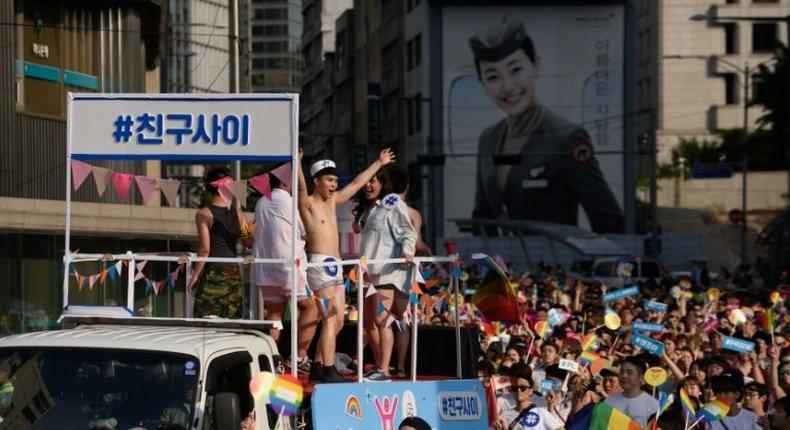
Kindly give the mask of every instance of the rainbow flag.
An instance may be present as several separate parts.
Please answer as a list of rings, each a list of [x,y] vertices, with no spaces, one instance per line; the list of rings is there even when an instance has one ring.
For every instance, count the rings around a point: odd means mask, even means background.
[[[685,413],[687,417],[692,418],[696,416],[696,409],[693,402],[685,389],[681,387],[679,395],[682,408]]]
[[[590,366],[598,360],[600,360],[600,356],[594,352],[590,351],[583,351],[579,358],[579,363],[588,368]]]
[[[597,375],[604,369],[612,369],[612,361],[607,359],[599,358],[593,362],[590,366],[590,370],[593,375]]]
[[[642,430],[642,427],[622,412],[605,403],[601,402],[588,409],[589,406],[582,409],[574,420],[566,429],[570,430]]]
[[[771,308],[766,309],[762,315],[762,324],[763,329],[769,333],[773,333],[775,326],[775,321],[777,320],[777,316],[776,311],[774,307],[769,307]]]
[[[703,406],[698,413],[697,418],[709,423],[719,420],[725,417],[729,411],[730,405],[726,400],[720,399],[714,399]]]
[[[489,269],[472,298],[472,302],[482,313],[486,320],[491,321],[519,321],[519,315],[516,294],[510,283],[506,272],[497,260],[487,255],[483,254],[482,263],[488,267]]]
[[[303,398],[303,387],[298,379],[289,374],[287,375],[282,375],[272,382],[269,394],[272,407],[278,414],[286,416],[293,416],[298,410]]]
[[[658,399],[658,409],[657,414],[653,418],[649,420],[648,424],[648,428],[652,430],[656,430],[658,420],[661,415],[667,410],[672,403],[674,399],[674,394],[671,393],[667,395],[668,394],[664,392],[660,392]]]
[[[534,328],[536,335],[542,339],[545,339],[550,334],[551,330],[550,324],[546,320],[541,320],[534,323]]]
[[[600,346],[600,341],[597,335],[593,333],[585,335],[582,339],[581,343],[582,351],[593,351],[597,350]]]

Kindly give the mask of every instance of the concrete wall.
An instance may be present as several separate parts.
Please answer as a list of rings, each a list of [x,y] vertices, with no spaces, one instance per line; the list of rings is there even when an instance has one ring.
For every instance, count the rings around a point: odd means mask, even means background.
[[[658,206],[665,207],[703,208],[718,207],[727,211],[742,207],[742,177],[741,173],[735,173],[731,178],[723,179],[698,179],[678,180],[674,178],[660,179],[658,183]],[[782,208],[787,205],[787,200],[782,196],[788,192],[788,172],[755,172],[747,174],[747,209],[773,209]]]

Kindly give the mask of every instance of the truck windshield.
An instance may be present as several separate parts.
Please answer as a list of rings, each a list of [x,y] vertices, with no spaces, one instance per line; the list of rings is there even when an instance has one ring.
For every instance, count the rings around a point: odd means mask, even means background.
[[[89,349],[1,349],[0,357],[0,429],[62,429],[66,430],[105,429],[190,429],[199,372],[197,358],[186,355],[142,351]]]

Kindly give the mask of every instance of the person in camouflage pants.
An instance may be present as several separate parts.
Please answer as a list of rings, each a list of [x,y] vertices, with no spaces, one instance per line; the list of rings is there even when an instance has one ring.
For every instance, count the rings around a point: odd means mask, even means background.
[[[243,288],[242,279],[239,267],[235,266],[226,266],[220,269],[210,269],[200,282],[194,301],[194,317],[202,317],[212,315],[225,318],[239,319],[242,315]]]

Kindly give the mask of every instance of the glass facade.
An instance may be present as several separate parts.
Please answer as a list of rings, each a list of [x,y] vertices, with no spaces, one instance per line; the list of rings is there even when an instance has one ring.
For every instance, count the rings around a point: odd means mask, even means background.
[[[304,62],[300,48],[303,25],[301,0],[254,0],[251,5],[250,22],[251,46],[251,92],[299,92],[302,72]]]

